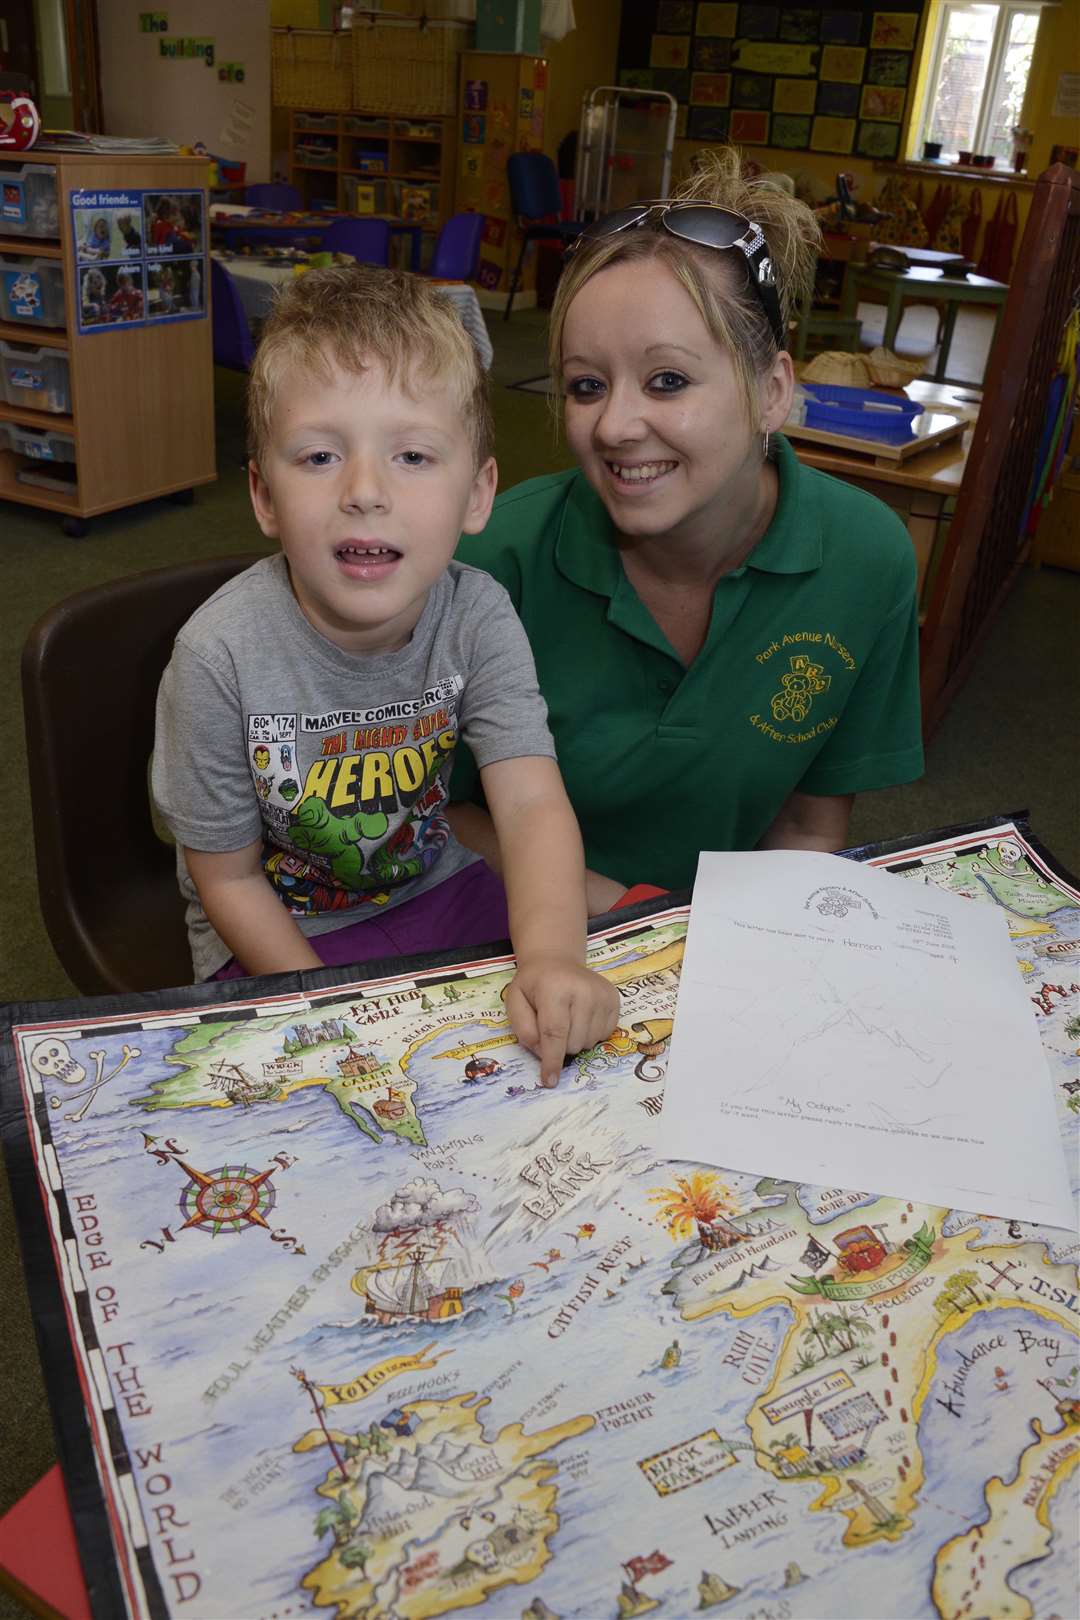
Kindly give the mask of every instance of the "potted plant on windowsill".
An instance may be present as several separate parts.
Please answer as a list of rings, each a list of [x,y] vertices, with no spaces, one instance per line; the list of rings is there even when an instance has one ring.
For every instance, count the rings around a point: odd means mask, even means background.
[[[1023,173],[1027,167],[1027,155],[1034,139],[1033,132],[1022,126],[1014,126],[1010,131],[1014,146],[1013,163],[1013,169],[1016,174]]]

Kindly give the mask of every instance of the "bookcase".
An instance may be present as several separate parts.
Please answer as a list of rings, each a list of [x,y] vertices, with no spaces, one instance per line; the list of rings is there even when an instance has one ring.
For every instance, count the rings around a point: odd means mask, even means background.
[[[83,536],[93,515],[165,494],[187,499],[195,486],[215,479],[213,373],[206,237],[206,160],[182,156],[32,151],[0,158],[3,205],[0,239],[0,498],[55,511],[69,535]],[[20,472],[58,487],[21,482]]]
[[[386,214],[416,221],[434,234],[451,211],[453,118],[439,115],[309,109],[293,109],[290,114],[290,179],[300,192],[308,209],[324,207],[357,214]]]

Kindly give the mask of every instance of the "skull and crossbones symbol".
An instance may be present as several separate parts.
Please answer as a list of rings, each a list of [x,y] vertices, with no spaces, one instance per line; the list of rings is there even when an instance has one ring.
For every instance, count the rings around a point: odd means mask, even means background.
[[[56,1036],[38,1043],[29,1055],[30,1066],[43,1079],[60,1080],[65,1086],[80,1086],[88,1079],[87,1070],[71,1053],[65,1041]],[[73,1093],[68,1100],[74,1101],[84,1096],[86,1100],[77,1112],[65,1115],[66,1120],[80,1122],[90,1107],[100,1089],[119,1074],[129,1062],[141,1055],[140,1049],[123,1043],[121,1060],[111,1073],[105,1074],[106,1051],[100,1050],[92,1051],[88,1054],[95,1064],[95,1073],[86,1090]],[[50,1097],[50,1106],[56,1110],[62,1105],[63,1095]]]

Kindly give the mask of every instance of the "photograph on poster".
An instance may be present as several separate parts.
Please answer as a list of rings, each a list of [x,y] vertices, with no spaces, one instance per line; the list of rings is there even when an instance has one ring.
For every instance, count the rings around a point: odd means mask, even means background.
[[[73,231],[79,263],[105,262],[139,258],[142,254],[141,213],[141,193],[85,191],[73,193],[72,200]]]
[[[83,328],[142,321],[145,316],[141,266],[112,265],[88,266],[80,272],[80,323]]]
[[[203,251],[203,193],[196,191],[172,192],[147,191],[143,195],[143,233],[147,257],[189,255]]]
[[[203,305],[202,263],[197,258],[150,265],[147,270],[147,316],[150,320],[200,312]]]

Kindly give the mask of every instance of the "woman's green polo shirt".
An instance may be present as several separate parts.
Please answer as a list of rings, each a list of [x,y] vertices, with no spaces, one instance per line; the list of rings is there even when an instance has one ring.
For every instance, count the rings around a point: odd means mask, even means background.
[[[578,470],[530,480],[499,496],[484,534],[462,538],[457,557],[490,573],[507,588],[529,636],[568,794],[580,821],[588,866],[616,879],[682,888],[693,881],[699,850],[753,849],[793,790],[822,795],[855,793],[911,781],[922,773],[915,559],[910,538],[895,514],[866,492],[799,464],[786,439],[773,438],[781,492],[772,523],[744,564],[717,582],[706,643],[687,669],[626,579],[606,508]],[[474,764],[462,746],[452,781],[453,798],[482,800]]]

